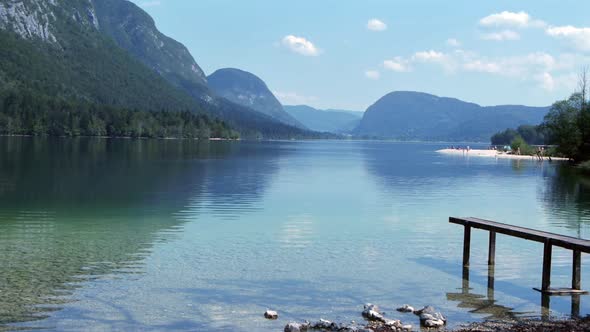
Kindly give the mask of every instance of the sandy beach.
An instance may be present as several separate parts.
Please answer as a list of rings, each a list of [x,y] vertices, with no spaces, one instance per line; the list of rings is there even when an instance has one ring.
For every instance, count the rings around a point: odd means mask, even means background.
[[[496,150],[484,150],[472,149],[468,151],[459,149],[442,149],[437,151],[437,153],[453,155],[475,157],[492,157],[496,158],[517,159],[523,159],[538,160],[537,156],[524,155],[520,155],[508,154],[504,152],[500,152]],[[551,160],[556,160],[565,161],[569,160],[568,158],[552,157],[551,156]],[[543,157],[543,160],[549,160],[549,157]]]

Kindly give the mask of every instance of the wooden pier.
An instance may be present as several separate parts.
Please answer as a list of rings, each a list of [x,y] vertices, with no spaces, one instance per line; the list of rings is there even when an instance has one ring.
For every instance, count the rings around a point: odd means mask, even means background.
[[[489,231],[488,266],[495,266],[495,258],[496,236],[497,233],[533,241],[539,242],[544,244],[542,280],[541,287],[534,289],[548,295],[583,294],[588,292],[581,289],[581,252],[590,253],[590,240],[586,240],[542,231],[470,217],[468,218],[462,218],[450,217],[448,222],[465,226],[464,227],[463,260],[464,271],[468,270],[470,258],[471,232],[471,228],[485,230]],[[572,283],[571,288],[551,288],[551,270],[552,250],[553,246],[559,247],[572,250]],[[467,271],[467,281],[469,278]]]

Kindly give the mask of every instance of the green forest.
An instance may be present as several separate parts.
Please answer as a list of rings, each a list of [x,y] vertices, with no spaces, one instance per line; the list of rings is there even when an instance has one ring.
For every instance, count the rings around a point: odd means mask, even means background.
[[[86,121],[93,117],[86,113],[98,110],[102,113],[93,115],[105,123],[105,128],[97,131],[110,136],[160,137],[166,135],[173,137],[187,135],[184,130],[179,135],[177,121],[188,121],[193,123],[186,128],[203,128],[203,123],[212,125],[210,132],[212,136],[222,135],[235,137],[235,132],[230,133],[229,127],[239,131],[242,138],[313,138],[326,136],[321,134],[306,131],[276,122],[264,115],[221,99],[212,104],[198,102],[190,96],[164,80],[161,76],[130,56],[110,39],[91,29],[81,29],[68,20],[63,18],[59,23],[64,25],[59,34],[60,45],[53,45],[33,40],[26,40],[11,32],[0,30],[0,101],[2,105],[0,124],[0,131],[13,134],[26,132],[34,134],[43,132],[47,135],[75,136],[79,132],[76,122],[78,117]],[[74,113],[73,131],[58,130],[58,126],[48,129],[59,118],[65,119]],[[14,110],[17,101],[30,109],[24,110],[28,115],[15,115]],[[95,135],[96,130],[82,131],[80,135]],[[186,111],[208,115],[187,116]],[[162,110],[170,111],[170,119],[166,119]],[[130,112],[140,110],[139,114],[133,116]],[[33,124],[33,117],[37,122],[37,128]],[[223,122],[211,120],[219,117]],[[35,108],[40,114],[33,115]],[[59,104],[61,109],[51,106]],[[45,101],[52,105],[42,105]],[[201,135],[206,136],[205,129]]]
[[[220,120],[213,120],[206,115],[188,111],[146,111],[100,105],[89,102],[75,102],[61,98],[43,95],[31,90],[13,90],[0,91],[0,135],[62,136],[66,137],[87,136],[131,137],[142,138],[197,138],[201,139],[216,138],[237,139],[240,135]]]
[[[522,125],[515,129],[509,128],[504,131],[494,134],[491,138],[491,145],[510,145],[517,137],[521,137],[526,143],[533,145],[544,145],[547,141],[546,137],[545,128],[540,125],[536,126],[530,125]]]
[[[491,141],[492,145],[522,145],[526,148],[530,145],[553,145],[556,154],[570,158],[577,162],[582,162],[590,160],[590,102],[588,99],[588,90],[587,71],[580,74],[579,91],[574,93],[566,99],[555,102],[551,107],[542,124],[535,126],[522,126],[516,129],[508,129],[492,136]]]

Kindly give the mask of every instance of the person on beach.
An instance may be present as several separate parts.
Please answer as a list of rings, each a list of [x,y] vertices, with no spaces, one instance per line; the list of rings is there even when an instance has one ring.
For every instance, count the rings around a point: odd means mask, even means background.
[[[537,146],[537,159],[542,160],[543,160],[543,148],[539,146],[538,148]]]

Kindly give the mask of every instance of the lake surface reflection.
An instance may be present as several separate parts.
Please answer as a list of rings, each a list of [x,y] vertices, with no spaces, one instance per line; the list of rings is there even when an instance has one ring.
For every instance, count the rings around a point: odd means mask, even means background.
[[[287,321],[308,319],[359,320],[363,302],[377,303],[393,316],[416,325],[417,317],[394,313],[394,308],[408,302],[414,306],[432,304],[447,314],[451,325],[491,317],[542,314],[541,295],[531,289],[541,282],[542,245],[498,235],[494,293],[488,291],[487,233],[475,231],[472,236],[472,267],[469,287],[465,289],[461,270],[462,228],[448,223],[448,216],[475,216],[590,239],[590,181],[555,163],[446,156],[435,153],[443,145],[381,142],[206,142],[169,140],[43,139],[0,137],[0,329],[41,328],[60,330],[133,330],[280,331]],[[552,282],[557,286],[569,284],[571,258],[570,251],[554,249]],[[570,297],[551,298],[551,314],[570,314]],[[267,321],[261,316],[266,308],[280,310],[279,321]],[[587,257],[583,256],[582,287],[590,288]],[[590,301],[582,295],[579,306],[581,314],[590,314]]]

